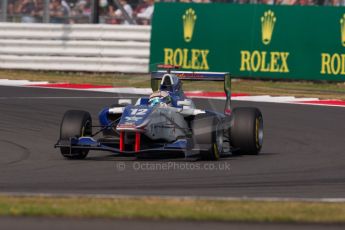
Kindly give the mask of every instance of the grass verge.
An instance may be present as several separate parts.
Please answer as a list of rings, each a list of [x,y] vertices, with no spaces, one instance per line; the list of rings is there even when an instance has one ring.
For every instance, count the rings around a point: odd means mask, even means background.
[[[253,95],[268,95],[306,97],[314,97],[324,99],[338,99],[345,100],[345,85],[344,83],[292,81],[275,81],[245,80],[233,80],[232,85],[232,91],[235,93],[247,93]],[[24,79],[34,81],[48,81],[54,83],[58,82],[81,83],[86,83],[100,85],[112,85],[122,87],[131,87],[146,88],[150,87],[150,76],[144,74],[140,75],[128,74],[111,74],[89,73],[63,72],[32,71],[14,70],[0,70],[0,79],[5,79],[20,80]],[[184,90],[196,90],[219,91],[223,90],[223,82],[209,82],[197,81],[193,82],[187,81],[184,84]]]
[[[31,197],[21,197],[2,195],[0,197],[0,215],[5,216],[29,216],[52,217],[104,218],[152,219],[183,220],[222,221],[257,222],[277,222],[300,223],[345,223],[345,203],[298,202],[274,201],[219,201],[192,199],[171,199],[149,198],[100,198],[78,197],[45,197],[41,196]]]

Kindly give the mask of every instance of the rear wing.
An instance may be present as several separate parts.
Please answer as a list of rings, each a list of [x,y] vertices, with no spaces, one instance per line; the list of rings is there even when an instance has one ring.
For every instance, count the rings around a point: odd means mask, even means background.
[[[225,115],[231,115],[231,77],[229,73],[225,72],[204,72],[182,71],[175,71],[177,70],[172,71],[171,68],[176,69],[179,67],[177,66],[166,65],[160,66],[159,64],[158,68],[163,68],[168,70],[162,70],[156,71],[151,73],[151,86],[153,91],[158,91],[160,84],[160,82],[165,74],[172,74],[176,76],[181,80],[198,81],[224,81],[224,91],[226,95],[226,102],[224,112]]]

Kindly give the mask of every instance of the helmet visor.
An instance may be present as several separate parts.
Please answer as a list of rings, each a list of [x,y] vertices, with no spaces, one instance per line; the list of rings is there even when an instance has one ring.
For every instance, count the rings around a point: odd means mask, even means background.
[[[162,100],[158,97],[153,97],[155,98],[151,98],[149,101],[149,105],[152,106],[159,104],[161,101]]]

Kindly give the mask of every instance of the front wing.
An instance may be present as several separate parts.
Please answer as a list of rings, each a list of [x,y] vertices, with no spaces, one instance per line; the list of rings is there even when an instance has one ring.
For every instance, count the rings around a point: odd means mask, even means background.
[[[158,143],[155,145],[148,148],[143,148],[137,151],[126,151],[116,147],[110,146],[96,140],[91,137],[82,137],[78,138],[71,138],[68,140],[60,140],[55,144],[55,148],[70,148],[70,154],[73,155],[72,150],[75,149],[82,149],[113,152],[115,156],[136,156],[159,157],[198,157],[201,150],[206,150],[202,145],[194,146],[192,147],[190,140],[186,139],[180,139],[172,143]]]

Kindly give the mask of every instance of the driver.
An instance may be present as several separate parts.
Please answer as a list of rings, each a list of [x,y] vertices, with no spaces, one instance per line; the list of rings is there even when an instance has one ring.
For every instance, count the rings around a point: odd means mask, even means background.
[[[151,94],[148,102],[149,104],[149,106],[153,106],[157,105],[164,106],[170,106],[172,105],[172,101],[171,97],[168,92],[164,91],[157,91]]]

